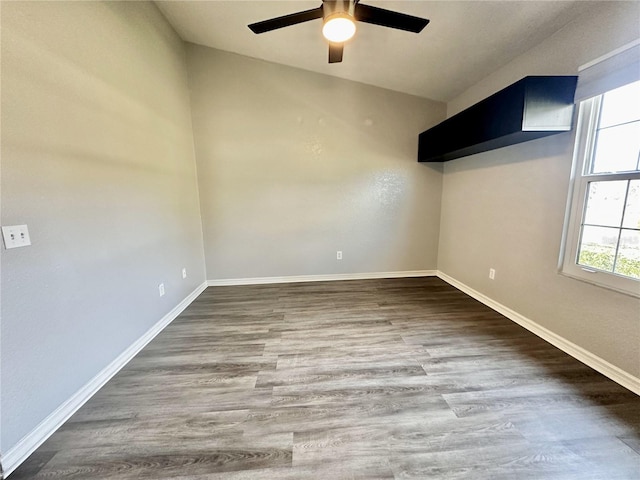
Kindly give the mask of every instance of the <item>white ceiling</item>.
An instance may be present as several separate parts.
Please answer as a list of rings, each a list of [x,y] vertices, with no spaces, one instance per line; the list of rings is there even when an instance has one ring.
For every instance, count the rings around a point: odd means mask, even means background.
[[[489,1],[432,1],[428,0],[398,1],[363,0],[362,3],[431,19],[430,23],[419,35],[359,22],[356,35],[345,47],[343,63],[327,64],[327,46],[321,34],[322,23],[320,19],[258,35],[251,32],[247,24],[320,6],[321,0],[272,1],[268,0],[202,1],[156,1],[157,5],[183,39],[190,42],[290,66],[361,82],[445,102],[451,100],[504,64],[538,44],[588,9],[598,7],[597,2],[517,0]]]

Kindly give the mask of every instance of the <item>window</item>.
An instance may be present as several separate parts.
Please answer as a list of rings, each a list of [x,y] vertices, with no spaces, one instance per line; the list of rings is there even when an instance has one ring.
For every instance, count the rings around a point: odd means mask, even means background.
[[[640,81],[635,81],[582,101],[579,106],[573,198],[563,265],[563,273],[624,292],[640,296]]]

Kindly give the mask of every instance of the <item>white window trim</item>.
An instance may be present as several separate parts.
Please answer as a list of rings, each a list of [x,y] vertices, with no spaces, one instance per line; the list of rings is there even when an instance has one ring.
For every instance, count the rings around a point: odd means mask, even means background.
[[[560,263],[560,273],[579,280],[640,298],[640,281],[613,273],[588,268],[577,264],[577,254],[583,217],[585,213],[585,206],[587,195],[587,189],[589,182],[601,180],[617,180],[640,179],[640,173],[636,172],[616,174],[589,174],[588,169],[594,144],[592,137],[595,131],[595,124],[598,118],[600,102],[598,97],[582,102],[578,109],[578,115],[570,193],[564,232]]]

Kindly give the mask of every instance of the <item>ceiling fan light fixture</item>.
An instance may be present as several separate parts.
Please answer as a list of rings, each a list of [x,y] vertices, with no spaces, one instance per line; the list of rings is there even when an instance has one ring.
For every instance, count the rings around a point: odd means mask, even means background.
[[[418,17],[376,7],[364,5],[357,0],[322,0],[322,4],[318,8],[296,12],[247,25],[254,33],[259,34],[318,19],[323,19],[322,33],[329,43],[329,64],[342,62],[345,43],[353,37],[356,32],[356,21],[401,30],[418,33],[429,23],[428,19]]]
[[[352,38],[356,31],[356,26],[353,17],[345,13],[337,13],[326,18],[322,31],[323,35],[329,42],[336,43],[342,43]]]

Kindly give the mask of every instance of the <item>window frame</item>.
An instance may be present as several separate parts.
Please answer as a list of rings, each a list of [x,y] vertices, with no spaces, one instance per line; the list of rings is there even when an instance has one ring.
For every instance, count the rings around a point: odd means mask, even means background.
[[[640,281],[635,279],[614,273],[587,267],[578,264],[578,253],[587,204],[589,183],[600,181],[631,180],[640,179],[640,171],[636,171],[616,173],[589,173],[595,147],[597,130],[603,94],[581,101],[577,109],[578,113],[571,183],[571,189],[569,193],[568,219],[565,223],[565,228],[559,268],[560,273],[576,279],[640,298]]]

